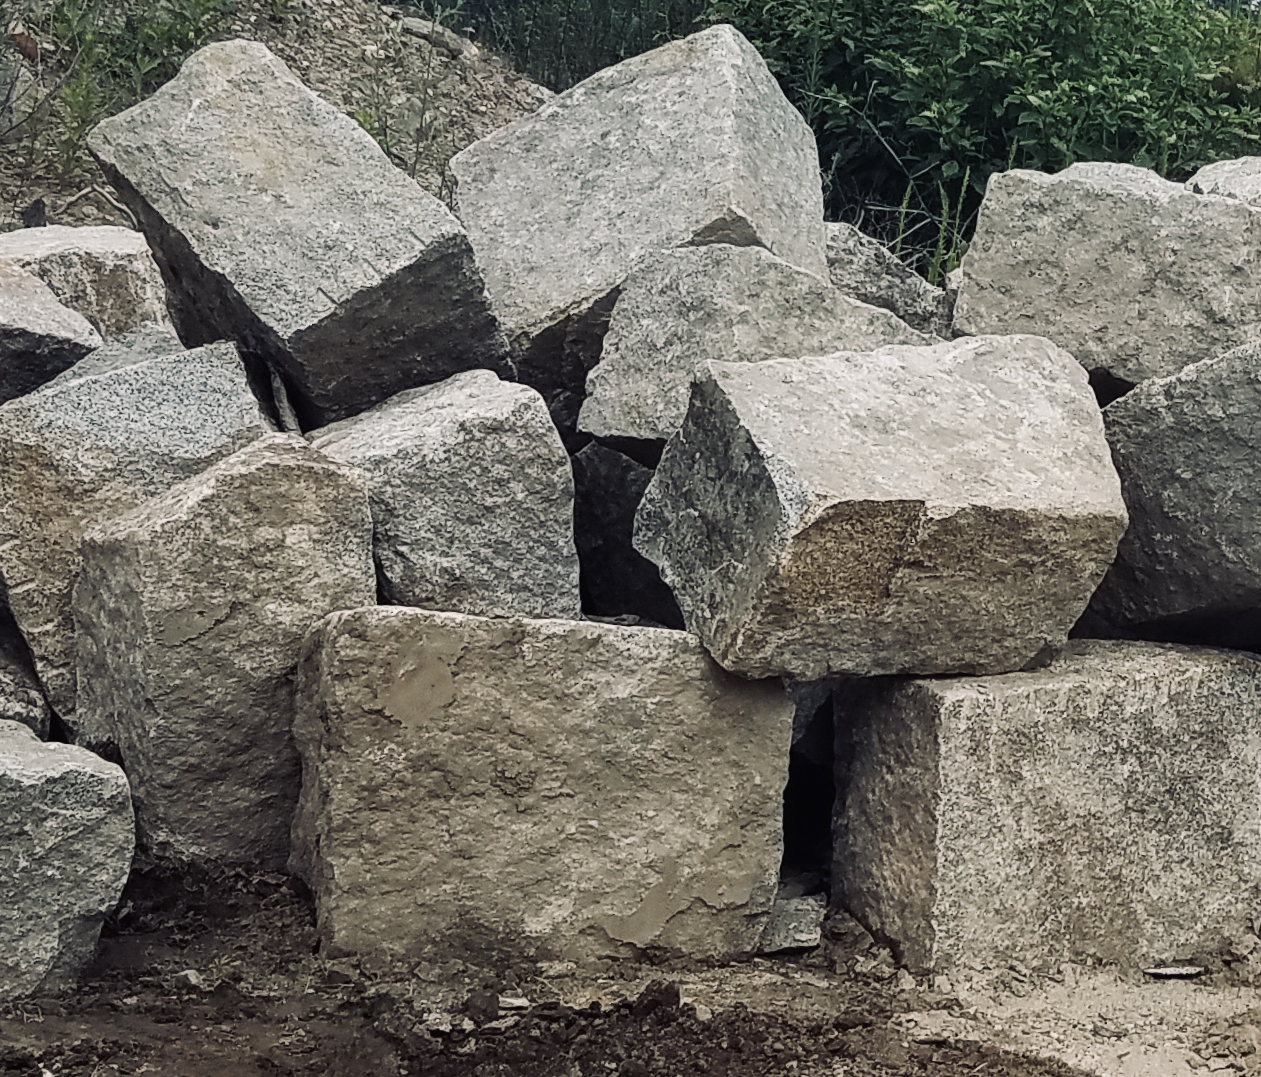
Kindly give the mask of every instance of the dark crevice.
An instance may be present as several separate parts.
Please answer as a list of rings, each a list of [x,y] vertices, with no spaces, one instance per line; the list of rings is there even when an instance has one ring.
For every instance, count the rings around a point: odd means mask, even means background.
[[[603,436],[595,439],[602,445],[630,458],[642,466],[654,470],[658,467],[666,444],[664,440]]]
[[[1095,394],[1098,404],[1101,409],[1106,407],[1132,390],[1136,383],[1117,377],[1103,368],[1097,368],[1089,373],[1089,383]]]
[[[782,880],[818,880],[818,886],[806,890],[826,890],[830,873],[832,854],[832,823],[836,797],[833,744],[835,735],[832,696],[830,692],[808,717],[794,723],[794,742],[790,752],[788,778],[783,797],[784,848],[780,874]]]

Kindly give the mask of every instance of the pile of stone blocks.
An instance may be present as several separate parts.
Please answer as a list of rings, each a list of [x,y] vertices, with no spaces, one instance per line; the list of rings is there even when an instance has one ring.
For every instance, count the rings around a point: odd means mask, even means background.
[[[994,177],[957,287],[947,296],[855,230],[825,225],[814,138],[754,49],[730,26],[716,26],[599,73],[457,156],[458,216],[399,172],[373,141],[254,41],[208,45],[154,96],[94,130],[88,144],[142,229],[32,229],[0,239],[0,801],[0,863],[40,859],[40,873],[0,872],[0,999],[63,988],[83,969],[136,848],[146,864],[292,870],[311,887],[324,951],[390,961],[469,953],[590,963],[648,956],[719,958],[816,944],[825,889],[915,971],[1094,958],[1127,966],[1191,958],[1252,922],[1261,893],[1261,665],[1248,651],[1220,648],[1226,623],[1261,625],[1258,454],[1261,450],[1261,210],[1251,203],[1256,167],[1240,161],[1178,186],[1131,166],[1077,165],[1053,177],[1018,170]],[[821,783],[794,800],[790,774]]]

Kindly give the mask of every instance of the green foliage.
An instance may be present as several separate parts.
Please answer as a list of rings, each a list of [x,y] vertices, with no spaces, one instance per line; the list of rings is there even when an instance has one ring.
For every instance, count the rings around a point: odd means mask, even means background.
[[[518,68],[535,80],[559,92],[600,69],[650,49],[663,42],[693,32],[705,0],[466,0],[463,11],[466,22],[484,43],[512,59]]]
[[[1178,179],[1210,161],[1257,151],[1261,121],[1261,94],[1256,81],[1261,35],[1251,14],[1206,6],[1201,0],[799,0],[710,0],[704,18],[734,22],[755,44],[817,133],[832,216],[864,217],[863,227],[918,254],[923,270],[938,277],[956,263],[989,175],[1013,166],[1053,171],[1079,160],[1128,161]]]

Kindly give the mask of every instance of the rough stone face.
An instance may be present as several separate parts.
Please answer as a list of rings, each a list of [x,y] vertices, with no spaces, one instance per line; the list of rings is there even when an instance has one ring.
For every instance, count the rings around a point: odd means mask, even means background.
[[[282,868],[289,854],[289,830],[300,783],[298,757],[291,738],[293,678],[303,637],[327,612],[374,603],[376,586],[371,550],[371,516],[361,476],[314,451],[296,436],[276,434],[263,439],[84,536],[82,569],[75,588],[74,609],[78,631],[79,723],[116,743],[133,787],[141,844],[158,857]]]
[[[458,204],[498,315],[513,345],[521,378],[541,390],[562,430],[572,429],[581,401],[585,372],[595,362],[611,302],[634,262],[652,250],[716,242],[763,246],[790,263],[826,276],[821,188],[814,134],[784,96],[756,50],[733,28],[722,24],[628,60],[596,74],[455,156],[450,164],[458,182]]]
[[[707,360],[750,362],[775,358],[872,350],[886,344],[927,344],[931,341],[892,314],[846,296],[819,277],[794,267],[761,248],[717,244],[657,252],[640,261],[628,276],[614,306],[600,361],[587,377],[587,396],[580,414],[579,427],[599,436],[665,440],[677,430],[686,414],[693,367]]]
[[[1242,653],[1139,643],[1076,641],[1044,670],[995,677],[877,684],[847,701],[851,724],[842,733],[855,751],[845,801],[838,815],[834,879],[842,887],[841,902],[870,929],[895,941],[898,956],[917,970],[965,964],[999,967],[1010,961],[1055,963],[1092,953],[1105,962],[1144,967],[1216,952],[1221,940],[1248,932],[1261,896],[1261,663]]]
[[[1261,537],[1256,526],[1261,514],[1261,489],[1256,480],[1256,461],[1261,453],[1261,344],[1252,344],[1190,366],[1173,376],[1148,380],[1104,409],[1104,423],[1130,517],[1130,526],[1119,547],[1116,560],[1092,602],[1092,610],[1116,626],[1140,625],[1176,617],[1248,613],[1261,605]]]
[[[955,309],[954,330],[967,334],[1030,333],[1045,335],[1070,351],[1087,368],[1132,383],[1169,374],[1257,337],[1261,311],[1261,209],[1236,200],[1195,194],[1144,169],[1124,164],[1081,163],[1053,175],[1020,169],[992,176],[972,242],[962,264],[963,278]]]
[[[118,515],[269,431],[248,386],[240,359],[232,344],[221,344],[135,364],[94,376],[71,378],[0,406],[0,573],[7,583],[11,610],[31,650],[49,701],[74,732],[74,631],[70,602],[83,532],[94,523]]]
[[[294,867],[316,894],[318,930],[327,952],[401,956],[481,948],[575,960],[662,950],[702,956],[754,950],[775,898],[781,847],[780,818],[793,708],[778,682],[745,683],[717,669],[693,637],[680,632],[579,622],[485,619],[457,614],[384,607],[334,613],[306,640],[299,676],[295,734],[303,761],[303,790],[294,826]]]
[[[827,258],[829,278],[838,290],[861,301],[892,312],[915,329],[944,338],[951,336],[952,304],[943,289],[931,285],[881,243],[848,224],[827,223]]]
[[[68,745],[41,743],[26,726],[0,719],[0,1000],[52,994],[72,987],[83,968],[91,961],[105,915],[116,906],[130,869],[134,843],[133,813],[127,781],[121,769],[84,749]]]
[[[31,392],[77,362],[102,343],[100,336],[84,318],[61,304],[49,288],[34,276],[15,266],[0,264],[0,404]]]
[[[183,353],[185,349],[170,325],[148,324],[121,334],[108,342],[50,381],[47,385],[57,385],[73,379],[107,373],[130,366]]]
[[[662,581],[656,566],[633,549],[634,515],[654,472],[631,458],[593,441],[571,457],[575,484],[574,531],[581,572],[583,607],[587,613],[605,617],[632,616],[645,618],[667,628],[682,628],[682,616],[672,594]]]
[[[1261,157],[1246,156],[1241,158],[1216,162],[1202,167],[1186,183],[1186,188],[1196,194],[1217,195],[1234,198],[1256,205],[1261,205]]]
[[[81,227],[49,226],[23,229],[0,234],[0,262],[21,267],[41,279],[65,306],[85,317],[106,341],[147,323],[169,324],[164,282],[142,233],[114,226]]]
[[[468,240],[456,217],[391,163],[365,130],[303,86],[262,44],[231,40],[206,46],[185,62],[179,76],[142,103],[100,124],[89,137],[89,147],[142,226],[169,284],[175,326],[188,344],[231,338],[281,371],[295,407],[307,428],[357,413],[407,388],[441,379],[459,370],[484,366],[507,372],[504,341],[492,316]]]
[[[0,578],[0,721],[18,722],[28,727],[41,739],[48,739],[51,716],[33,669],[28,651],[9,609],[6,588]]]
[[[1062,642],[1112,560],[1127,517],[1087,375],[1070,355],[1040,337],[1000,337],[752,364],[710,363],[697,369],[687,420],[668,446],[636,517],[635,548],[657,564],[680,604],[686,623],[724,667],[753,676],[782,675],[807,680],[834,674],[964,673],[1004,672],[1021,667],[1046,646]]]
[[[539,393],[525,386],[502,382],[491,371],[470,371],[437,384],[401,393],[374,410],[312,433],[311,444],[325,454],[361,469],[368,477],[375,528],[374,546],[386,602],[491,616],[579,617],[581,608],[573,524],[574,485],[568,457]]]

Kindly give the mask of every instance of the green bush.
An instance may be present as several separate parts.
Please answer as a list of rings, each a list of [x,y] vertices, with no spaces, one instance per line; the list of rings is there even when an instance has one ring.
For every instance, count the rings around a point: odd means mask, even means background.
[[[466,0],[458,9],[463,23],[473,28],[481,41],[512,59],[519,69],[538,82],[559,92],[598,70],[693,31],[705,0]],[[430,0],[420,0],[417,6],[425,7]]]
[[[1179,180],[1208,161],[1257,152],[1261,101],[1255,82],[1258,26],[1250,14],[1210,7],[1197,0],[745,0],[711,0],[703,16],[734,23],[756,44],[818,137],[831,217],[856,220],[868,231],[905,244],[932,278],[954,265],[989,175],[1012,166],[1053,171],[1079,160],[1130,161]]]

